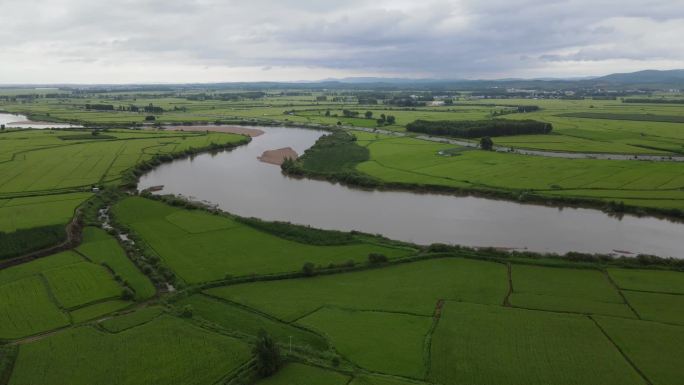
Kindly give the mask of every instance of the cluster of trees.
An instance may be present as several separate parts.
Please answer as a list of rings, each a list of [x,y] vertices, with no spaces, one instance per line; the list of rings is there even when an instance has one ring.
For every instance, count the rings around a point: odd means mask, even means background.
[[[121,111],[137,112],[156,113],[163,113],[164,109],[162,107],[154,106],[151,102],[149,105],[141,107],[134,105],[125,106],[121,105],[116,108],[111,104],[85,104],[86,110],[107,111],[112,111],[116,110]],[[174,108],[177,110],[179,108]]]
[[[56,99],[61,98],[71,98],[78,97],[68,93],[49,93],[47,94],[32,94],[10,95],[4,95],[0,96],[0,100],[12,102],[19,102],[23,103],[28,102],[32,102],[36,99],[45,98],[52,98]]]
[[[142,107],[137,106],[135,105],[131,105],[127,107],[123,106],[119,106],[119,110],[124,111],[136,112],[157,113],[164,113],[165,110],[161,107],[155,106],[151,103],[149,105]]]
[[[394,106],[403,107],[417,107],[426,105],[426,101],[415,98],[408,96],[398,96],[400,97],[395,97],[386,101],[386,103]]]
[[[259,230],[268,233],[290,240],[301,243],[324,246],[335,245],[342,245],[354,243],[355,239],[353,235],[347,232],[318,229],[302,225],[297,225],[286,222],[269,222],[254,218],[247,218],[237,217],[236,220],[242,223]],[[295,162],[288,158],[285,162]]]
[[[260,91],[249,91],[247,92],[223,93],[209,94],[205,93],[201,93],[189,95],[185,97],[187,100],[198,101],[211,100],[234,101],[246,99],[253,100],[263,98],[267,95],[266,92]]]
[[[368,260],[369,264],[375,265],[378,264],[382,264],[388,262],[388,257],[383,254],[377,253],[370,253],[368,256]]]
[[[392,115],[385,115],[383,112],[376,121],[378,125],[391,125],[396,123],[396,118]],[[344,108],[342,111],[343,116],[347,118],[357,118],[361,116],[360,111],[349,110]],[[363,115],[364,118],[369,119],[373,119],[374,115],[373,111],[366,111]],[[332,114],[330,109],[325,112],[325,117],[337,117],[337,114]],[[294,113],[294,109],[292,112]]]
[[[534,112],[540,110],[540,107],[535,105],[528,105],[526,106],[517,106],[517,112],[519,113],[523,113]]]
[[[533,105],[529,105],[531,106],[515,106],[511,108],[510,107],[506,109],[503,110],[495,111],[491,114],[494,116],[500,116],[509,114],[520,113],[525,113],[539,111],[541,107]]]
[[[345,117],[358,117],[360,114],[360,112],[346,109],[342,110],[344,118]]]
[[[0,232],[0,260],[18,256],[55,245],[66,240],[66,234],[64,225],[53,225],[49,226],[37,227],[29,229],[21,229],[11,233]]]
[[[381,114],[379,119],[377,119],[378,126],[379,125],[392,125],[396,123],[396,119],[395,116],[391,115],[387,115],[383,114]]]
[[[282,365],[282,358],[278,344],[264,329],[260,329],[257,336],[257,340],[253,350],[256,357],[255,364],[257,372],[261,377],[268,377],[276,373]]]
[[[493,148],[494,144],[492,139],[489,136],[481,138],[480,143],[480,148],[483,150],[489,151],[493,150]]]
[[[94,110],[107,111],[111,111],[115,110],[114,105],[108,104],[85,104],[86,111],[87,110]]]
[[[517,135],[538,134],[549,134],[552,130],[552,124],[533,120],[515,120],[496,119],[492,120],[472,121],[433,121],[417,120],[407,125],[406,127],[408,131],[434,135],[440,135],[464,138],[474,138]]]

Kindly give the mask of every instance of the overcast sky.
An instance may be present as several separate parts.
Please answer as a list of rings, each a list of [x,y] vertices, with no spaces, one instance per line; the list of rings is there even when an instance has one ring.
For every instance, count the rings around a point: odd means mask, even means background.
[[[0,0],[0,83],[64,83],[203,82],[276,80],[281,81],[312,80],[332,77],[371,76],[447,78],[563,77],[597,75],[646,69],[684,68],[684,0],[434,0],[321,0],[315,1],[293,0]]]

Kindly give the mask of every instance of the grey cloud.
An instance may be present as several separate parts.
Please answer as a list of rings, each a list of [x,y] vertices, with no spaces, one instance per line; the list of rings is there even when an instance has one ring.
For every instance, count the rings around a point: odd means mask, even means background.
[[[97,72],[97,65],[145,65],[151,72],[163,66],[173,65],[202,69],[206,67],[253,67],[255,72],[263,74],[266,68],[320,68],[345,73],[383,73],[407,76],[468,77],[514,76],[520,73],[547,75],[565,65],[565,71],[578,70],[583,62],[606,63],[605,72],[621,69],[612,67],[616,61],[639,61],[646,67],[665,61],[684,66],[684,50],[679,36],[684,33],[684,8],[679,0],[610,1],[606,0],[521,0],[517,1],[433,0],[419,2],[404,0],[359,1],[245,0],[162,0],[102,2],[89,0],[3,0],[0,7],[0,51],[40,63],[53,60],[64,64],[53,74],[55,83],[60,81],[60,71],[69,71],[68,64],[88,66],[89,71]],[[21,63],[0,57],[0,82],[5,81],[2,73],[23,74]],[[301,78],[307,78],[307,71],[302,71]]]

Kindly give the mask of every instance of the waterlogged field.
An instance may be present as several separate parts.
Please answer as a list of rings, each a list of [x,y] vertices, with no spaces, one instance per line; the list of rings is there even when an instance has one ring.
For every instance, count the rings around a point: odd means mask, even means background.
[[[307,262],[325,266],[331,263],[365,262],[371,253],[380,253],[392,259],[412,254],[414,250],[358,241],[348,244],[329,246],[318,246],[289,240],[260,231],[231,218],[198,211],[189,211],[173,207],[157,201],[140,198],[128,198],[113,208],[116,219],[126,226],[132,228],[171,269],[187,283],[197,283],[219,280],[229,276],[278,273],[297,271]]]
[[[646,162],[586,159],[565,159],[471,150],[459,152],[453,156],[442,156],[439,152],[451,150],[459,146],[437,143],[411,138],[399,138],[386,135],[361,132],[354,132],[360,146],[365,146],[370,152],[370,159],[357,165],[359,171],[384,181],[417,184],[436,185],[460,188],[470,188],[512,191],[528,191],[551,196],[576,197],[609,200],[619,200],[643,206],[667,208],[684,208],[684,168],[676,162]]]

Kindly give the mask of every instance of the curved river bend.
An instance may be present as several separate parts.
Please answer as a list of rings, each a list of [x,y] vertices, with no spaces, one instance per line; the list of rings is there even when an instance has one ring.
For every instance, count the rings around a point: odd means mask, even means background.
[[[192,199],[213,202],[223,210],[242,216],[291,222],[325,229],[354,230],[382,235],[394,239],[421,244],[447,243],[478,247],[488,246],[558,253],[573,251],[592,253],[644,253],[668,257],[684,258],[684,225],[654,218],[640,218],[628,215],[619,220],[596,210],[568,208],[563,209],[480,198],[404,192],[364,191],[322,181],[289,178],[281,174],[280,167],[256,160],[264,151],[286,147],[291,147],[301,154],[326,132],[297,128],[260,128],[265,134],[254,138],[250,144],[228,152],[198,155],[191,159],[181,159],[160,166],[142,177],[139,185],[141,189],[159,185],[164,185],[163,193],[180,194]]]
[[[4,113],[0,113],[0,125],[4,125],[8,128],[36,128],[40,129],[49,128],[78,128],[82,126],[63,123],[41,122],[31,121],[24,115]]]

